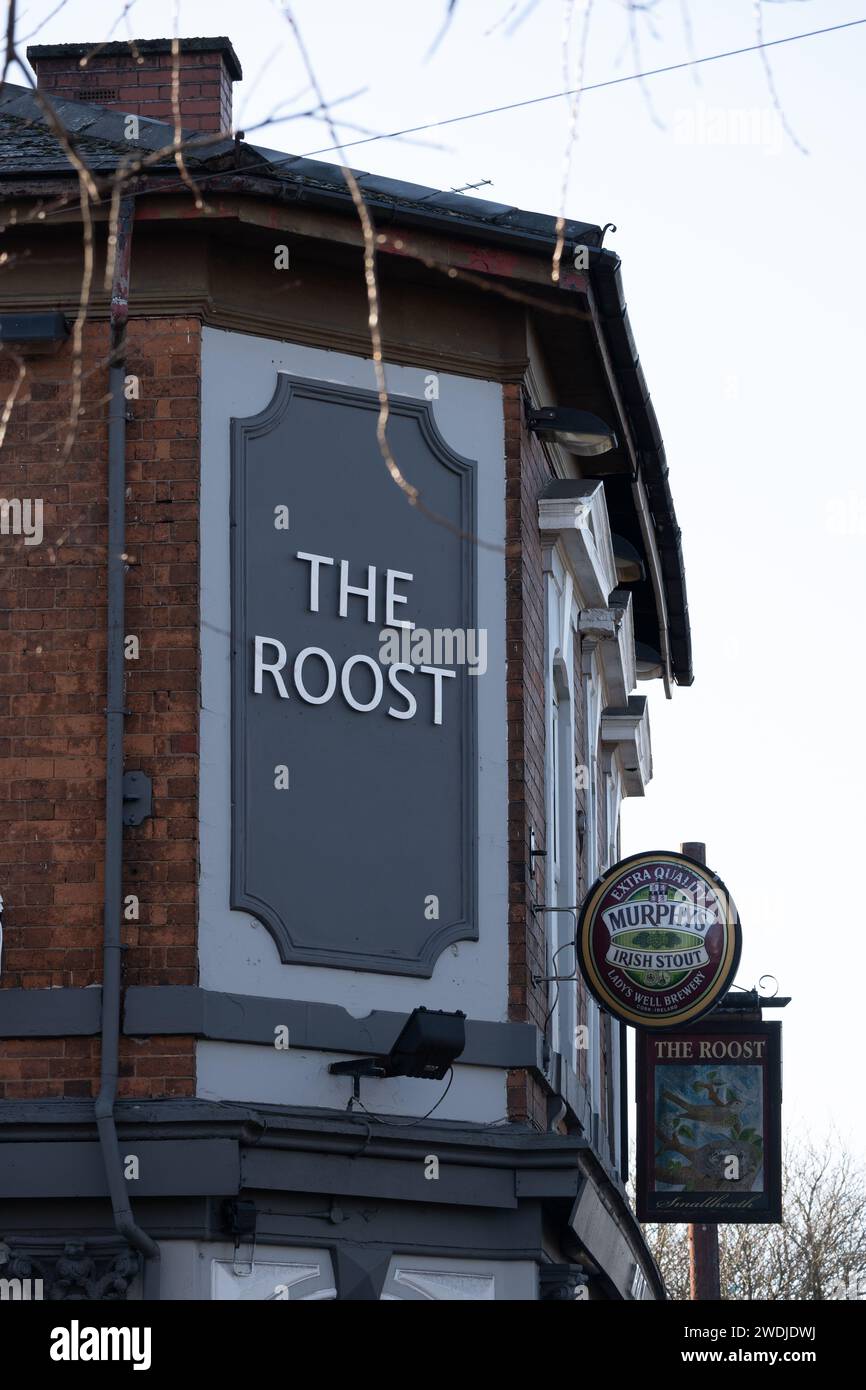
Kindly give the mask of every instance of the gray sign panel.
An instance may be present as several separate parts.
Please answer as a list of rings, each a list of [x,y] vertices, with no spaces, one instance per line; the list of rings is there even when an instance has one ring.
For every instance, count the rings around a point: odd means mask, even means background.
[[[272,403],[259,415],[232,422],[232,906],[253,914],[270,930],[283,961],[429,976],[441,951],[458,939],[477,939],[475,693],[486,647],[475,627],[475,464],[451,451],[437,430],[429,403],[393,397],[387,435],[400,468],[439,522],[410,505],[387,471],[376,442],[377,395],[280,374]]]

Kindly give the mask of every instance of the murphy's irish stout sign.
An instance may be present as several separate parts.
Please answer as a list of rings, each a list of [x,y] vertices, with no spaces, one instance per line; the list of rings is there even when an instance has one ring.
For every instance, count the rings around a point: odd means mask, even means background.
[[[475,695],[480,673],[475,618],[475,464],[451,451],[437,429],[429,402],[392,398],[388,438],[401,468],[438,522],[409,505],[383,464],[376,440],[376,394],[278,374],[277,392],[262,414],[232,424],[232,788],[232,905],[257,917],[272,933],[283,961],[429,976],[440,953],[458,939],[477,939]]]
[[[709,1021],[667,1034],[639,1034],[637,1057],[637,1213],[640,1220],[655,1222],[768,1222],[781,1220],[781,1123],[781,1023]]]
[[[652,1029],[670,1028],[695,1019],[710,1010],[728,988],[736,972],[741,946],[740,926],[735,906],[722,881],[710,869],[674,851],[637,854],[614,865],[592,888],[582,909],[578,926],[578,956],[583,974],[597,1001],[612,1014],[637,1027]]]

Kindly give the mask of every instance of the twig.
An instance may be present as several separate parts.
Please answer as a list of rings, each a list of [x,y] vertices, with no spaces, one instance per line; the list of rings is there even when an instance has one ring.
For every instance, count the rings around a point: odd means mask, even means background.
[[[180,95],[180,43],[176,32],[171,41],[172,70],[171,89],[171,101],[174,125],[174,137],[173,141],[174,157],[180,176],[191,192],[198,210],[203,210],[204,204],[200,193],[187,169],[182,149],[183,134],[181,122]],[[175,0],[175,29],[178,22],[178,0]]]
[[[766,78],[768,88],[775,111],[787,136],[798,151],[807,156],[809,151],[798,138],[789,123],[779,97],[775,84],[772,68],[767,50],[764,45],[762,0],[754,0],[754,10],[757,40],[760,47],[759,52]]]
[[[571,99],[570,119],[564,155],[560,206],[555,229],[556,241],[552,260],[551,277],[554,284],[558,284],[560,279],[560,264],[564,246],[565,214],[573,154],[577,140],[579,115],[588,42],[589,27],[593,6],[593,0],[583,0],[584,10],[582,34],[580,39],[577,84]],[[570,82],[569,63],[569,44],[574,8],[574,0],[565,0],[563,31],[563,82],[567,88]]]

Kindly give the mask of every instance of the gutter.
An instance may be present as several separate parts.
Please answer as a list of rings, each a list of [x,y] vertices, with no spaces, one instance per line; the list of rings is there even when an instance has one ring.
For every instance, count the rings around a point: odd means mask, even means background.
[[[630,325],[620,272],[621,260],[613,250],[590,248],[589,267],[611,361],[626,405],[641,467],[633,488],[642,524],[651,523],[661,569],[660,577],[649,562],[659,611],[663,658],[668,659],[677,685],[691,685],[694,678],[681,534],[668,481],[668,470],[662,437]]]
[[[663,681],[666,698],[671,699],[671,677],[673,673],[670,646],[669,616],[661,568],[660,558],[653,520],[642,477],[639,473],[631,479],[631,490],[647,558],[647,563],[657,611]]]
[[[144,1257],[144,1297],[155,1301],[159,1296],[160,1246],[137,1225],[133,1217],[119,1147],[115,1116],[119,1070],[119,1044],[121,1001],[121,922],[122,882],[124,690],[126,424],[125,377],[125,345],[134,200],[125,196],[120,203],[110,317],[111,339],[108,456],[108,588],[107,633],[106,782],[106,825],[104,882],[104,916],[100,1088],[95,1104],[95,1115],[116,1232]]]

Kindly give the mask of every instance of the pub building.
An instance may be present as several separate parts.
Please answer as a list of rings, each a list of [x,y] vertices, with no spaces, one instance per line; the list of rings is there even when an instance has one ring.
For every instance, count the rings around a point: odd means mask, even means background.
[[[11,402],[0,460],[3,625],[0,706],[3,935],[0,989],[0,1276],[43,1280],[45,1297],[94,1299],[631,1300],[665,1296],[629,1199],[625,1027],[597,1007],[575,972],[575,915],[591,884],[618,856],[621,800],[644,794],[652,770],[644,681],[687,686],[693,679],[682,555],[661,436],[631,332],[618,258],[595,223],[567,222],[559,283],[552,282],[555,217],[368,174],[356,175],[374,227],[394,475],[382,458],[360,221],[340,167],[267,149],[232,133],[232,86],[243,74],[229,39],[181,41],[180,96],[186,179],[173,159],[170,40],[101,44],[36,45],[27,54],[60,125],[51,125],[30,89],[6,83],[0,95],[4,244],[0,318],[3,399]],[[83,191],[96,260],[83,314]],[[42,535],[5,522],[40,515]]]

